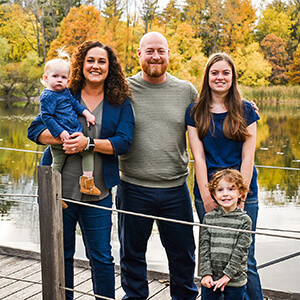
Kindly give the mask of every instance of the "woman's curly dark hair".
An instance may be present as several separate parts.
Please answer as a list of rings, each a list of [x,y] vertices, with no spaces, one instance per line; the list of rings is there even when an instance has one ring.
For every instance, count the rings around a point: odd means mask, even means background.
[[[98,47],[106,50],[109,61],[109,70],[108,75],[105,81],[104,87],[104,91],[107,99],[110,104],[118,106],[123,103],[126,98],[131,96],[131,92],[126,80],[120,64],[118,60],[117,56],[114,52],[109,46],[105,45],[98,41],[86,41],[78,46],[71,59],[72,69],[71,79],[70,81],[69,88],[73,95],[77,93],[84,88],[85,84],[85,78],[83,74],[83,67],[84,61],[88,51],[93,48]]]

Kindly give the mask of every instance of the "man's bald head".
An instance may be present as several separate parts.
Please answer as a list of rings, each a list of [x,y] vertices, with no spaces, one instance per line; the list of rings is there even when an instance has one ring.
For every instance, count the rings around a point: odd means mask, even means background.
[[[145,47],[149,42],[149,41],[154,40],[160,40],[164,45],[167,50],[168,48],[168,43],[165,37],[165,36],[158,32],[152,31],[154,32],[149,32],[147,33],[141,38],[139,46],[141,48]]]

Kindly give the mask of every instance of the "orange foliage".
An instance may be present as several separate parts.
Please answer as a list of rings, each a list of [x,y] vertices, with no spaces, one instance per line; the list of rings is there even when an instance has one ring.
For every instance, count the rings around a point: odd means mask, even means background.
[[[104,27],[102,17],[101,19],[100,11],[91,5],[82,5],[78,8],[73,7],[70,11],[66,18],[62,20],[60,28],[60,32],[58,36],[51,44],[50,49],[48,53],[48,59],[57,56],[56,50],[66,45],[66,49],[71,55],[75,48],[82,43],[87,40],[99,40],[105,44],[112,38],[110,32],[103,32]]]

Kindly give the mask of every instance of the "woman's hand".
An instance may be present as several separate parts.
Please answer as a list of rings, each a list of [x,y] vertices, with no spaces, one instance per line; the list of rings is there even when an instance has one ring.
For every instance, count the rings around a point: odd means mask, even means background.
[[[219,206],[212,200],[213,201],[210,201],[204,202],[204,206],[206,213],[211,211],[217,207]]]
[[[64,150],[66,154],[72,154],[76,153],[81,152],[85,149],[88,143],[88,138],[84,136],[82,132],[76,132],[71,135],[69,140],[65,141],[63,144],[63,150]]]
[[[255,102],[254,101],[250,101],[251,104],[255,111],[258,116],[259,116],[259,109]]]
[[[218,206],[216,202],[214,201],[209,192],[207,188],[207,190],[205,194],[203,193],[204,195],[201,194],[201,195],[203,202],[203,203],[205,210],[206,213],[211,211]]]

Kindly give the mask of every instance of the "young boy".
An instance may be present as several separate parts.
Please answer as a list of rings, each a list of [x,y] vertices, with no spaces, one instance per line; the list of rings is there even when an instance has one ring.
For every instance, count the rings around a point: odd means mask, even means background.
[[[201,300],[217,300],[221,299],[240,300],[244,299],[244,295],[246,290],[247,276],[247,263],[248,249],[251,244],[252,238],[250,233],[231,231],[224,229],[209,228],[203,227],[202,229],[200,247],[200,272],[202,277],[201,284]],[[226,169],[215,172],[210,181],[208,187],[212,196],[219,206],[205,215],[203,224],[246,230],[251,230],[252,223],[250,217],[237,205],[245,198],[248,188],[240,172],[236,170]],[[221,298],[223,293],[224,298]]]
[[[71,67],[69,61],[69,57],[67,53],[59,50],[59,58],[53,59],[47,62],[44,69],[44,73],[42,82],[46,88],[40,95],[41,109],[41,116],[44,123],[55,138],[59,136],[62,141],[69,140],[72,133],[82,131],[82,126],[78,119],[78,115],[83,115],[86,119],[88,126],[95,125],[95,116],[92,114],[74,98],[67,87],[70,79]],[[94,185],[93,171],[94,163],[93,156],[93,152],[84,151],[79,154],[82,156],[82,162],[83,176],[80,177],[80,189],[81,193],[92,195],[100,195],[101,191]],[[51,145],[51,151],[53,158],[53,167],[60,172],[67,156],[62,148],[62,145]],[[63,59],[65,56],[67,60]]]

